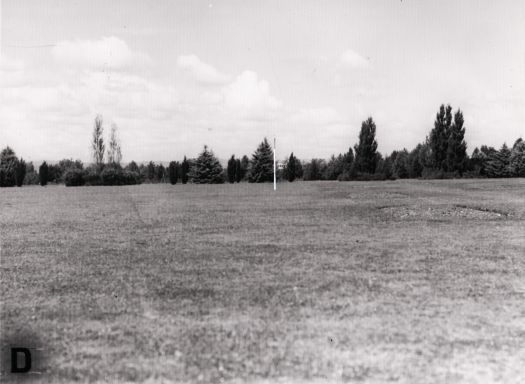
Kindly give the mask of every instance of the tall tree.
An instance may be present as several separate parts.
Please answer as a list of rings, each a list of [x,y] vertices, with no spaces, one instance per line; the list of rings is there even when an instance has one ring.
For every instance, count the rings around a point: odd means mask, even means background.
[[[190,170],[189,175],[193,183],[202,184],[218,184],[224,182],[223,173],[223,169],[219,161],[208,147],[206,146],[192,165]]]
[[[182,184],[186,184],[188,182],[189,176],[188,177],[190,168],[189,163],[186,157],[185,155],[181,165],[181,180]]]
[[[297,159],[292,152],[287,162],[286,167],[286,175],[289,182],[293,182],[297,177],[297,164],[298,160]]]
[[[161,164],[160,164],[155,167],[155,180],[158,182],[165,182],[165,175],[166,171],[165,167]]]
[[[377,162],[377,142],[375,138],[376,130],[376,126],[371,116],[368,119],[362,122],[359,138],[359,142],[355,147],[355,162],[357,171],[371,174],[375,173]]]
[[[250,162],[248,156],[244,155],[243,156],[241,159],[241,180],[243,180],[247,178],[249,172]]]
[[[447,161],[446,163],[449,134],[452,122],[452,109],[449,104],[445,107],[443,103],[440,107],[439,111],[436,115],[436,119],[434,123],[434,127],[430,133],[429,144],[432,154],[433,165],[435,169],[447,170]]]
[[[249,182],[269,182],[273,181],[273,151],[271,147],[266,138],[259,144],[257,149],[252,156],[250,168]]]
[[[16,166],[16,170],[15,174],[16,178],[16,184],[19,188],[23,185],[26,174],[26,163],[22,158],[17,162]]]
[[[119,165],[122,159],[122,155],[120,141],[117,134],[117,125],[113,123],[111,129],[110,137],[108,147],[107,153],[108,163],[113,164]]]
[[[97,115],[95,119],[94,124],[93,134],[91,146],[93,155],[94,164],[100,167],[104,162],[105,146],[103,136],[103,121],[101,115]]]
[[[235,181],[236,161],[234,155],[232,155],[227,164],[227,174],[228,182],[230,183],[234,183]]]
[[[147,178],[150,182],[154,182],[156,179],[157,174],[156,171],[156,167],[152,160],[150,161],[147,166],[146,169],[147,174]]]
[[[8,146],[0,152],[0,187],[11,187],[16,185],[16,173],[18,160],[14,151]]]
[[[43,186],[47,185],[48,181],[48,166],[46,162],[45,161],[40,165],[39,169],[39,173],[40,185]]]
[[[240,159],[236,159],[235,162],[235,180],[238,184],[242,179],[243,177],[241,161]]]
[[[519,137],[514,144],[511,152],[510,161],[510,169],[512,176],[521,177],[525,177],[525,142]]]
[[[173,185],[177,183],[179,176],[179,166],[178,162],[172,161],[169,164],[168,170],[170,183]]]
[[[457,172],[461,175],[465,170],[467,166],[467,161],[468,159],[466,151],[467,146],[464,139],[465,131],[463,113],[459,109],[454,115],[454,121],[449,131],[446,156],[446,169],[450,172]]]

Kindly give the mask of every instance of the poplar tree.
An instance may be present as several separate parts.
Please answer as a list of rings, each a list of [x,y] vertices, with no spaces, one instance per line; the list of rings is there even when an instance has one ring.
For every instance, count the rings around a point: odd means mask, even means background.
[[[49,177],[48,170],[48,166],[46,162],[45,161],[40,165],[39,169],[39,173],[40,185],[43,186],[47,185],[48,181],[48,175]]]
[[[355,151],[355,167],[357,172],[362,172],[372,174],[374,173],[377,165],[377,142],[375,138],[376,130],[376,126],[371,116],[368,119],[362,122],[359,138],[359,143],[354,147]]]
[[[101,115],[97,115],[95,119],[91,146],[92,150],[94,163],[98,166],[102,165],[104,161],[105,146],[103,136],[103,121]]]
[[[463,113],[459,110],[454,115],[454,121],[449,131],[446,156],[446,170],[450,172],[459,172],[461,175],[467,166],[467,155],[466,150],[467,146],[464,139],[465,131]]]
[[[236,159],[235,162],[235,181],[238,183],[242,180],[243,176],[241,161],[240,159]]]
[[[236,168],[236,161],[234,155],[232,155],[227,164],[227,174],[228,182],[230,183],[234,183],[236,178],[235,176]]]
[[[184,158],[181,164],[181,180],[182,184],[186,184],[188,182],[189,176],[188,178],[189,170],[189,163],[185,155]]]

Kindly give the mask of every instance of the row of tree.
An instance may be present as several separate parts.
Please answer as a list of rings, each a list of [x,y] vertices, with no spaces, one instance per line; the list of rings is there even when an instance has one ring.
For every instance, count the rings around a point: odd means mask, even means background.
[[[425,140],[410,151],[406,149],[395,151],[384,157],[377,150],[376,125],[371,116],[362,122],[358,143],[344,154],[332,155],[328,161],[316,158],[303,163],[292,153],[279,168],[277,177],[291,182],[297,179],[312,180],[379,180],[401,178],[498,177],[525,177],[525,143],[520,137],[510,149],[505,143],[499,150],[484,145],[476,149],[468,157],[463,113],[459,108],[454,114],[451,105],[441,105],[436,115],[433,128]],[[0,154],[0,187],[28,184],[64,183],[69,186],[84,185],[115,185],[170,182],[171,184],[192,182],[198,184],[231,182],[269,182],[273,180],[273,150],[265,137],[250,159],[245,155],[238,159],[232,154],[225,170],[214,154],[206,145],[197,158],[170,162],[168,167],[151,162],[139,165],[132,161],[124,167],[121,166],[122,152],[116,125],[112,125],[107,147],[104,138],[103,119],[98,115],[95,119],[91,145],[93,161],[86,169],[80,160],[65,159],[51,165],[43,161],[37,174],[33,165],[17,158],[13,150],[7,146]]]

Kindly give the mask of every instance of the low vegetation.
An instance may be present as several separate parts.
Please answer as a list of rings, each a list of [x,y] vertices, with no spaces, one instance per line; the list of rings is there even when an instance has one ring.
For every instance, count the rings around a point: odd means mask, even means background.
[[[401,180],[363,183],[307,182],[284,183],[275,193],[269,185],[248,184],[192,185],[146,184],[134,186],[72,189],[53,186],[4,189],[0,195],[0,232],[2,248],[0,276],[2,337],[31,335],[43,349],[42,381],[57,383],[86,382],[233,382],[434,382],[523,382],[525,327],[523,320],[525,265],[523,236],[525,213],[525,181],[521,179],[476,180]]]

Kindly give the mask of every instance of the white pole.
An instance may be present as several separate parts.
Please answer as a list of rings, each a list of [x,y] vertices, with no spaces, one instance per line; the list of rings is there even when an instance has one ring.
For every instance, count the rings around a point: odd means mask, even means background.
[[[274,192],[276,189],[276,140],[274,136],[274,144],[273,157],[274,175]]]

